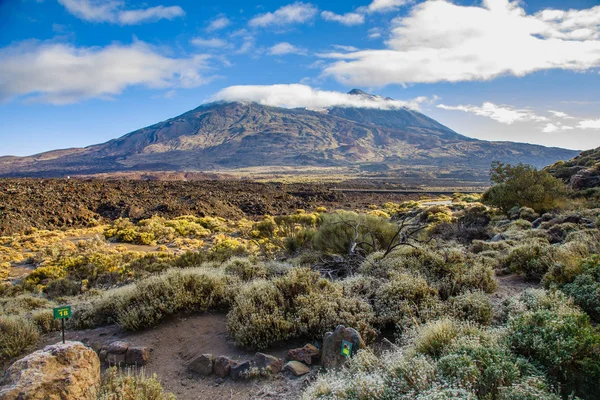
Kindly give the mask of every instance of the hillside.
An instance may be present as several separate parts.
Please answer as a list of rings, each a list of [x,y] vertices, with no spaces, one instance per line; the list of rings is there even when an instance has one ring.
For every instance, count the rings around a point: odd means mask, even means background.
[[[600,148],[585,151],[572,159],[567,161],[559,161],[547,167],[546,170],[556,177],[562,180],[576,190],[588,189],[600,186]]]
[[[288,109],[264,106],[254,103],[219,102],[203,105],[179,116],[133,132],[105,143],[87,147],[53,151],[27,157],[0,157],[0,176],[9,177],[37,176],[54,177],[70,175],[141,171],[219,171],[250,167],[277,166],[299,166],[365,168],[372,170],[389,170],[426,167],[445,168],[456,174],[474,173],[485,176],[492,160],[529,163],[539,167],[577,155],[576,151],[518,143],[481,141],[463,136],[419,112],[405,108],[389,110],[335,107],[327,110]],[[352,91],[357,95],[364,96],[364,92]]]

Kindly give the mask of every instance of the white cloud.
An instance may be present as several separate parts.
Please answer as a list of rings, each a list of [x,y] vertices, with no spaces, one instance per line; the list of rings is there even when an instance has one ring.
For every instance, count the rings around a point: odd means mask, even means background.
[[[318,11],[316,7],[309,3],[295,2],[295,3],[284,6],[273,12],[269,12],[262,14],[256,16],[249,21],[249,26],[254,27],[281,26],[296,23],[303,23],[313,19],[317,12]]]
[[[330,11],[324,11],[320,14],[322,18],[328,21],[333,21],[338,22],[344,25],[350,26],[355,25],[359,25],[364,23],[365,19],[364,15],[359,13],[347,13],[342,15],[334,13]]]
[[[529,110],[515,108],[515,107],[503,105],[497,105],[490,102],[486,102],[481,106],[465,105],[451,106],[440,104],[436,107],[447,110],[461,111],[474,114],[480,116],[484,116],[501,123],[510,125],[516,122],[532,121],[537,122],[548,121],[546,117],[536,115],[535,113]]]
[[[67,10],[71,14],[86,21],[95,22],[102,22],[117,23],[123,25],[130,25],[166,19],[170,20],[185,15],[184,10],[178,6],[172,6],[166,7],[162,5],[143,9],[123,10],[122,8],[124,4],[122,1],[82,0],[58,0]]]
[[[306,50],[295,46],[287,42],[281,42],[271,47],[267,52],[270,55],[275,55],[298,54],[302,54],[300,55],[306,54]]]
[[[190,42],[194,45],[200,47],[223,48],[228,46],[228,42],[222,39],[214,38],[209,39],[199,38],[193,38]]]
[[[376,87],[391,84],[450,82],[488,80],[504,75],[523,76],[539,70],[560,69],[582,71],[600,66],[600,42],[598,38],[600,15],[600,6],[588,9],[563,13],[556,10],[549,10],[529,16],[516,0],[483,0],[482,6],[461,6],[447,0],[428,0],[414,6],[409,14],[396,20],[397,25],[392,28],[386,50],[366,50],[343,54],[332,53],[325,56],[337,60],[324,69],[325,76],[333,76],[344,84]]]
[[[226,17],[225,16],[221,16],[211,21],[209,25],[206,29],[206,30],[211,32],[214,31],[222,29],[230,25],[231,21]]]
[[[212,78],[204,76],[201,72],[206,66],[208,55],[197,55],[187,58],[174,58],[161,55],[153,47],[138,41],[130,45],[113,44],[103,48],[91,47],[75,47],[67,44],[26,42],[0,50],[0,74],[3,78],[0,82],[0,101],[21,97],[28,101],[58,104],[66,104],[92,98],[108,98],[121,92],[131,86],[141,86],[164,89],[178,87],[194,87],[208,82]]]
[[[560,111],[550,110],[548,112],[558,118],[565,119],[576,119],[566,113]]]
[[[600,129],[600,119],[595,119],[597,120],[583,120],[579,122],[578,127],[578,128],[583,129]]]
[[[405,107],[418,109],[420,104],[429,102],[429,98],[421,97],[408,101],[390,100],[377,96],[366,96],[352,95],[339,92],[318,90],[302,84],[281,84],[279,85],[263,85],[231,86],[220,91],[212,97],[210,101],[229,101],[254,102],[264,105],[277,107],[319,109],[333,107],[353,107],[383,109],[397,109]]]
[[[181,7],[177,6],[166,7],[162,6],[158,6],[145,9],[129,10],[118,12],[118,21],[124,25],[130,25],[142,23],[142,22],[155,21],[162,19],[166,19],[171,20],[177,17],[183,16],[185,13]]]
[[[376,28],[378,27],[369,29],[368,34],[368,38],[371,39],[377,39],[382,37],[382,34],[380,28]]]
[[[404,5],[410,2],[410,0],[373,0],[371,4],[367,8],[369,12],[383,12],[392,11],[399,7]]]
[[[552,133],[575,129],[574,127],[565,125],[551,123],[547,124],[546,124],[542,130],[542,132],[547,133]]]
[[[351,52],[359,50],[357,48],[353,46],[341,45],[332,45],[332,47],[338,50],[350,52]],[[320,61],[324,62],[321,60],[320,60]]]

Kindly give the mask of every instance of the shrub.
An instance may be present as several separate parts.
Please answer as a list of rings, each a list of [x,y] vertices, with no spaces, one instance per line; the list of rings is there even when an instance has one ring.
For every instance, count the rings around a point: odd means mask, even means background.
[[[552,247],[548,244],[540,241],[531,240],[512,248],[503,263],[513,271],[524,274],[526,278],[531,280],[540,281],[554,263]]]
[[[190,268],[185,270],[173,270],[141,280],[134,284],[124,287],[107,291],[99,299],[95,299],[91,304],[82,304],[74,308],[72,326],[82,328],[88,328],[106,323],[117,322],[126,329],[134,331],[154,326],[167,316],[180,312],[202,312],[210,310],[227,308],[230,304],[238,286],[238,279],[217,270],[202,268]]]
[[[460,319],[472,321],[481,324],[486,325],[491,322],[493,315],[493,308],[489,296],[482,292],[477,291],[475,292],[469,292],[458,296],[451,299],[452,309],[454,316]]]
[[[349,212],[338,212],[333,214],[325,214],[321,216],[322,222],[315,235],[313,242],[313,246],[317,250],[329,253],[340,254],[348,254],[354,251],[366,254],[385,248],[392,239],[398,228],[386,219],[374,216]],[[374,249],[372,245],[360,244],[358,243],[363,243],[376,244]],[[355,249],[351,248],[354,243],[358,244]]]
[[[418,331],[418,336],[414,339],[413,344],[416,350],[420,353],[434,357],[440,357],[453,340],[461,334],[462,327],[460,323],[448,318],[430,322],[421,327]]]
[[[228,315],[228,330],[239,345],[256,348],[264,348],[274,342],[299,337],[319,338],[327,331],[340,324],[364,330],[373,319],[372,310],[366,302],[345,294],[342,285],[322,279],[318,273],[304,268],[295,268],[285,275],[271,281],[257,280],[243,287],[236,296],[232,307]]]
[[[41,333],[45,334],[47,333],[56,331],[60,329],[60,325],[59,321],[54,319],[54,314],[52,310],[40,310],[32,312],[32,318],[33,322],[37,327]]]
[[[508,386],[501,387],[498,396],[498,400],[560,400],[560,397],[552,392],[545,380],[539,377],[533,376]]]
[[[248,258],[233,257],[223,264],[224,269],[228,274],[236,276],[245,281],[261,278],[265,278],[267,274],[267,271],[263,263],[254,261]]]
[[[398,328],[402,329],[407,326],[413,324],[417,321],[424,322],[439,315],[442,308],[437,297],[437,290],[429,286],[426,280],[419,275],[406,273],[395,273],[388,282],[382,285],[376,292],[373,302],[373,306],[378,324],[385,325],[393,324]]]
[[[554,209],[564,201],[567,192],[564,184],[545,171],[538,171],[534,166],[519,164],[515,166],[496,162],[491,166],[491,181],[495,185],[483,194],[481,202],[500,208],[503,212],[507,212],[514,207],[528,207],[539,213]]]
[[[175,396],[169,393],[165,393],[155,373],[152,377],[146,377],[143,371],[139,372],[128,370],[124,372],[119,371],[115,366],[107,370],[102,377],[101,386],[97,398],[99,400],[176,400]]]
[[[364,274],[388,279],[392,272],[398,272],[407,271],[419,274],[425,278],[430,286],[437,288],[441,298],[446,299],[451,296],[470,290],[481,290],[488,293],[494,291],[497,285],[492,267],[457,249],[440,250],[424,247],[405,247],[397,249],[381,260],[381,253],[376,253],[366,259],[358,271]]]
[[[527,305],[529,310],[512,318],[508,325],[508,340],[514,352],[529,358],[544,369],[555,385],[560,387],[562,393],[566,395],[573,393],[587,399],[598,398],[597,385],[600,380],[600,336],[590,324],[589,317],[571,305],[566,298],[558,293],[554,294],[546,294],[542,291],[525,293],[521,298]]]
[[[213,270],[199,269],[190,269],[182,271],[174,270],[138,282],[127,295],[118,300],[117,322],[127,330],[137,330],[153,326],[167,316],[180,312],[200,312],[227,307],[230,303],[236,287],[236,280],[226,275]]]
[[[3,363],[19,356],[27,349],[37,343],[39,336],[39,332],[35,325],[28,319],[18,316],[0,316],[0,363]]]

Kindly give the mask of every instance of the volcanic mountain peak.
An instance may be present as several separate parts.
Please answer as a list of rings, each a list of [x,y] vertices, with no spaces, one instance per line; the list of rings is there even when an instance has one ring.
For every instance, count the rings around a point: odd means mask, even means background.
[[[143,171],[216,171],[250,167],[281,166],[342,167],[354,172],[364,169],[397,171],[400,175],[411,169],[420,174],[427,170],[434,174],[447,173],[463,176],[469,171],[485,179],[491,161],[522,162],[542,166],[577,155],[574,151],[525,144],[487,142],[466,137],[419,112],[405,108],[392,109],[332,107],[325,113],[300,108],[290,109],[262,105],[250,102],[217,102],[204,105],[173,118],[127,134],[117,139],[84,148],[50,152],[28,157],[0,158],[0,176],[50,176]],[[358,90],[352,90],[355,95],[373,96]]]
[[[393,99],[389,97],[385,97],[371,94],[359,89],[353,89],[347,93],[350,95],[359,96],[364,98],[376,100],[384,100],[393,101]]]

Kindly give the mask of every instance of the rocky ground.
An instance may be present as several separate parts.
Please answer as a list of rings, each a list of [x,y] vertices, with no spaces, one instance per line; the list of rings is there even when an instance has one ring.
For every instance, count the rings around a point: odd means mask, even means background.
[[[254,217],[267,214],[276,215],[286,214],[301,209],[311,210],[320,206],[348,209],[366,207],[370,204],[382,204],[388,201],[398,202],[418,198],[419,194],[402,193],[397,191],[337,191],[332,184],[296,184],[260,183],[244,181],[150,181],[132,180],[0,179],[0,236],[18,233],[30,228],[49,229],[90,226],[99,222],[125,217],[137,220],[157,215],[173,218],[188,214],[229,218]],[[382,185],[389,190],[398,186]]]

